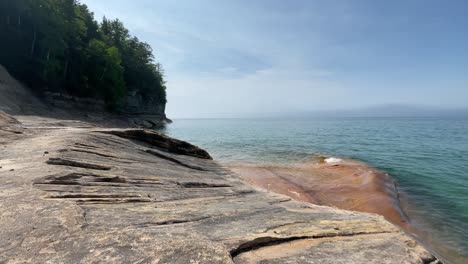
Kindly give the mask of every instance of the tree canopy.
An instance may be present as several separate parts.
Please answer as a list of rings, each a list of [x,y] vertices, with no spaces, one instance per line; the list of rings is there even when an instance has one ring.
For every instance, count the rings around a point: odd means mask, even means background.
[[[66,92],[75,96],[101,98],[105,100],[111,106],[117,104],[128,93],[132,91],[139,93],[144,97],[151,97],[155,103],[166,104],[166,88],[161,64],[155,62],[152,49],[149,45],[130,35],[128,30],[119,19],[111,20],[104,18],[101,24],[97,22],[87,6],[76,0],[0,0],[0,63],[9,69],[12,74],[40,93],[45,90]]]

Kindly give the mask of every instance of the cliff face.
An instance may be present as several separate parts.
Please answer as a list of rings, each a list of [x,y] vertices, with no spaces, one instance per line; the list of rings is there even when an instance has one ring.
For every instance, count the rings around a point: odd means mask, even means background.
[[[154,98],[145,98],[138,94],[134,93],[130,93],[117,108],[115,112],[109,112],[104,101],[90,98],[80,98],[71,96],[66,94],[46,92],[39,97],[19,82],[12,77],[4,67],[0,65],[0,110],[10,114],[21,115],[36,115],[60,118],[87,120],[87,121],[106,126],[110,125],[122,127],[137,127],[152,128],[159,127],[170,121],[165,114],[165,105],[160,103]]]
[[[120,107],[119,111],[127,114],[140,115],[156,115],[165,116],[165,104],[159,103],[157,99],[149,97],[145,97],[138,93],[134,91],[128,93]]]
[[[105,113],[107,109],[105,102],[102,100],[90,98],[82,98],[71,96],[67,94],[46,92],[42,96],[42,101],[27,88],[12,77],[4,67],[0,65],[0,111],[3,111],[16,114],[29,114],[36,113],[45,114],[53,108],[60,109],[61,111],[76,112]],[[154,119],[165,119],[165,104],[160,103],[157,98],[145,97],[138,93],[134,92],[129,92],[122,100],[115,110],[118,114],[125,115],[137,115],[154,116]]]
[[[293,201],[288,197],[259,190],[245,183],[235,174],[211,160],[208,153],[188,143],[172,139],[147,130],[133,129],[109,129],[99,128],[84,122],[35,117],[19,117],[15,119],[1,114],[0,135],[0,258],[8,263],[258,263],[436,263],[436,258],[394,226],[378,215],[346,211],[328,207]]]
[[[165,104],[161,104],[157,99],[149,97],[148,98],[144,97],[140,94],[131,91],[127,96],[124,97],[114,110],[116,114],[127,115],[145,115],[158,116],[165,119]],[[103,100],[88,98],[82,98],[71,96],[66,94],[46,92],[44,95],[45,102],[49,105],[58,108],[71,111],[82,111],[94,113],[103,113],[108,111],[106,104]]]

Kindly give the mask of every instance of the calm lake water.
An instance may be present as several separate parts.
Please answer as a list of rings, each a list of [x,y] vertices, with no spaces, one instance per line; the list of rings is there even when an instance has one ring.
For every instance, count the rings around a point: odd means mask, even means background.
[[[176,120],[165,129],[165,134],[188,141],[205,149],[217,160],[223,163],[236,163],[273,164],[299,162],[318,155],[345,157],[360,160],[387,172],[397,181],[404,211],[409,217],[412,225],[418,229],[425,243],[438,254],[455,263],[468,263],[468,118],[318,118],[298,119],[224,119]]]

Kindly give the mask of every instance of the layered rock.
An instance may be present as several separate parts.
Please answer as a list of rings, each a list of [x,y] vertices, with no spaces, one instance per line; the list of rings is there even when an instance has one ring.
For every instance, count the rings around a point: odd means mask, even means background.
[[[143,130],[101,129],[85,123],[31,117],[18,119],[23,123],[23,134],[10,133],[13,122],[0,128],[3,132],[0,145],[0,259],[9,263],[266,263],[437,263],[436,258],[396,227],[379,215],[347,211],[295,201],[285,196],[262,191],[243,182],[237,175],[210,159],[209,154],[191,144]]]
[[[11,114],[20,115],[35,115],[46,116],[55,118],[84,120],[105,126],[152,128],[158,128],[162,127],[167,123],[172,121],[165,116],[165,104],[158,102],[157,98],[145,98],[142,96],[134,93],[130,93],[113,112],[109,112],[105,102],[99,99],[75,97],[65,93],[59,93],[45,92],[38,96],[29,89],[13,78],[4,67],[0,65],[0,110]]]
[[[159,102],[158,98],[152,97],[146,97],[139,93],[135,91],[130,91],[124,99],[120,107],[120,111],[127,114],[136,115],[154,115],[165,116],[165,105]]]
[[[59,109],[77,112],[77,111],[92,112],[98,113],[101,112],[106,112],[107,110],[106,104],[103,100],[91,98],[82,98],[69,95],[70,94],[61,93],[45,92],[43,96],[45,102],[49,105],[55,107]]]

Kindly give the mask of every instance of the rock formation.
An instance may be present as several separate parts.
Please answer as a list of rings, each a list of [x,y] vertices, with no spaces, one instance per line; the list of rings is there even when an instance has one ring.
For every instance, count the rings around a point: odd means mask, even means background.
[[[135,115],[154,115],[165,116],[165,110],[166,104],[161,104],[157,98],[146,97],[135,91],[130,91],[127,95],[124,100],[120,106],[120,110],[124,113]]]
[[[39,97],[35,95],[32,91],[13,78],[4,67],[0,65],[0,110],[11,114],[20,115],[39,115],[43,117],[50,117],[64,119],[86,120],[103,126],[126,127],[155,128],[163,127],[167,123],[171,122],[164,113],[165,105],[158,104],[154,103],[154,98],[144,98],[140,95],[132,93],[124,100],[125,102],[114,112],[107,112],[106,104],[101,100],[89,98],[81,98],[75,97],[65,94],[46,92]],[[136,106],[140,102],[140,107]]]
[[[285,196],[262,191],[243,182],[237,175],[210,159],[208,153],[188,143],[172,139],[147,130],[99,128],[84,122],[32,117],[18,117],[18,120],[2,114],[0,120],[0,257],[3,263],[313,263],[438,263],[437,259],[420,245],[382,217],[374,214],[347,211],[295,201]]]

